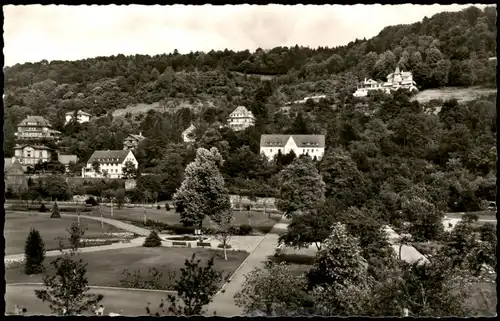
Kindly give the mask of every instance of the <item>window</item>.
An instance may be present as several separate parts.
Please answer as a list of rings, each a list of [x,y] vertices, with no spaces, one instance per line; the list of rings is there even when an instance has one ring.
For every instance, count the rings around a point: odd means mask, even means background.
[[[270,150],[271,154],[273,150],[271,148]]]

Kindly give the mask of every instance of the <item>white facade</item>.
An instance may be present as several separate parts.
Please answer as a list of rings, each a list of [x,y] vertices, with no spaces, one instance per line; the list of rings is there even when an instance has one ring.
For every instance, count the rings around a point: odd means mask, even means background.
[[[316,157],[318,160],[321,159],[324,154],[325,145],[319,142],[320,141],[313,142],[314,138],[310,143],[302,143],[296,142],[293,136],[302,137],[311,136],[309,137],[318,136],[323,136],[321,135],[275,135],[278,136],[289,136],[285,140],[277,143],[273,142],[268,144],[265,141],[265,136],[274,136],[272,135],[263,135],[263,138],[261,140],[260,153],[265,155],[269,159],[273,159],[281,150],[281,155],[289,154],[292,149],[297,156],[308,154],[312,158]],[[324,141],[324,135],[323,137],[323,143]]]
[[[194,135],[195,129],[196,129],[194,125],[191,124],[187,129],[182,132],[183,141],[187,143],[190,143],[195,141]]]
[[[77,119],[78,123],[82,123],[89,122],[91,117],[91,115],[82,111],[79,110],[77,114]],[[65,118],[65,124],[68,124],[73,118],[74,113],[72,112],[67,112]]]
[[[254,125],[255,123],[255,118],[252,112],[248,110],[243,106],[239,106],[229,115],[228,120],[228,126],[234,130],[235,131],[244,130],[244,129]]]
[[[51,160],[52,152],[49,148],[45,146],[29,145],[17,145],[14,150],[15,154],[12,161],[18,160],[21,165],[34,165],[41,161],[42,162],[48,162]]]
[[[94,154],[89,160],[84,168],[82,168],[82,177],[87,178],[101,178],[105,177],[110,178],[121,178],[123,173],[123,169],[127,161],[131,161],[134,165],[135,169],[139,168],[138,167],[138,163],[132,151],[131,150],[127,151],[123,151],[127,154],[122,154],[123,156],[118,156],[113,155],[114,153],[109,157],[104,156],[101,158],[98,157],[97,159],[100,165],[100,172],[98,173],[95,172],[92,167],[92,163],[94,159],[95,151]]]
[[[398,66],[394,73],[389,74],[387,77],[387,82],[384,83],[375,81],[371,79],[365,79],[358,87],[356,91],[353,95],[355,97],[366,97],[369,91],[380,90],[384,91],[385,93],[389,93],[393,90],[397,90],[401,88],[406,89],[413,91],[419,91],[414,80],[411,72],[401,72]]]

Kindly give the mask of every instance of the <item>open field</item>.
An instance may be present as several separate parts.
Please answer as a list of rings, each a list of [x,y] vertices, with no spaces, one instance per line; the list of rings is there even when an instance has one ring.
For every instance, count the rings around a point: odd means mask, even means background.
[[[452,98],[456,98],[459,102],[463,102],[473,100],[478,98],[483,95],[487,95],[496,93],[496,89],[491,88],[471,87],[445,87],[437,89],[430,89],[422,91],[417,94],[412,98],[420,103],[424,103],[429,101],[433,99],[440,99],[444,101]]]
[[[12,213],[6,212],[5,217],[4,235],[5,239],[5,254],[7,255],[24,253],[24,247],[26,239],[28,236],[31,228],[38,230],[45,244],[45,250],[57,249],[60,242],[54,238],[58,237],[65,237],[69,236],[67,230],[73,222],[77,222],[77,218],[70,217],[66,217],[58,219],[51,219],[46,216],[38,216],[36,213],[24,215],[17,215]],[[102,233],[117,232],[124,232],[124,231],[108,224],[104,224],[104,229],[101,229],[101,223],[97,221],[81,218],[80,223],[88,229],[85,234],[85,238],[98,238]]]
[[[136,316],[145,315],[147,303],[150,302],[154,312],[162,300],[166,298],[167,292],[121,289],[91,289],[89,293],[99,293],[105,295],[101,303],[105,308],[104,313],[106,315],[112,312],[127,316]],[[27,309],[28,315],[33,314],[42,314],[46,315],[51,314],[48,304],[44,303],[35,296],[34,289],[44,289],[39,285],[14,285],[16,286],[7,285],[5,297],[5,311],[12,314],[16,305],[22,305]],[[88,316],[94,316],[90,311],[82,314]]]
[[[496,220],[496,212],[492,211],[482,211],[478,212],[470,212],[467,214],[475,214],[477,215],[479,220],[488,220],[486,221],[492,220]],[[464,213],[446,213],[446,217],[449,218],[457,218],[461,219],[463,217]]]
[[[227,275],[231,275],[249,254],[245,252],[227,251],[228,261],[224,260],[222,251],[203,249],[175,248],[168,248],[162,247],[154,248],[136,247],[116,250],[111,250],[98,252],[80,253],[80,257],[88,264],[87,269],[89,285],[100,286],[120,287],[120,281],[126,277],[122,274],[126,268],[131,273],[138,269],[141,270],[141,275],[147,278],[148,268],[154,267],[163,274],[163,278],[166,285],[170,281],[167,276],[174,271],[179,278],[179,271],[184,265],[185,260],[191,258],[192,254],[196,252],[196,257],[204,262],[215,256],[215,268]],[[44,275],[52,275],[56,273],[50,262],[54,259],[49,257],[44,263],[46,267],[46,271],[41,274],[30,276],[24,274],[23,267],[8,269],[5,272],[5,277],[6,283],[41,283]]]
[[[243,224],[249,224],[255,229],[259,227],[269,227],[269,229],[277,222],[281,219],[281,214],[265,214],[262,212],[250,211],[250,220],[246,210],[241,211],[237,210],[233,210],[234,215],[233,226],[239,226]],[[113,216],[111,216],[111,207],[101,206],[100,209],[104,217],[125,221],[144,221],[144,208],[129,208],[125,207],[120,209],[113,208]],[[146,215],[147,219],[161,222],[172,225],[176,224],[180,224],[180,216],[173,211],[175,210],[166,211],[164,207],[161,207],[161,209],[151,208],[146,209]],[[97,210],[84,214],[94,216],[98,216],[100,215]],[[203,223],[205,227],[210,225],[209,219],[206,219]]]

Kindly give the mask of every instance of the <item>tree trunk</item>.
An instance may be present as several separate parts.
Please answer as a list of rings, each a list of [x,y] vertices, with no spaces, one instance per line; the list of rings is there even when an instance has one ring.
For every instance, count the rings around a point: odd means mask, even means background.
[[[241,207],[242,197],[243,196],[239,195],[239,209],[240,213],[242,209]]]
[[[224,242],[224,247],[223,245],[224,251],[224,258],[227,262],[227,253],[226,242]]]
[[[401,260],[401,255],[403,243],[401,241],[399,248],[399,260]]]

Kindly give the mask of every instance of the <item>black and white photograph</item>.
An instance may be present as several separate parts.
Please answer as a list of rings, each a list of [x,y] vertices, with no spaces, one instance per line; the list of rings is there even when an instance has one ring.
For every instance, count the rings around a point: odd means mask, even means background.
[[[3,99],[5,316],[81,316],[356,317],[496,317],[497,179],[497,4],[268,4],[73,5],[3,4]]]

